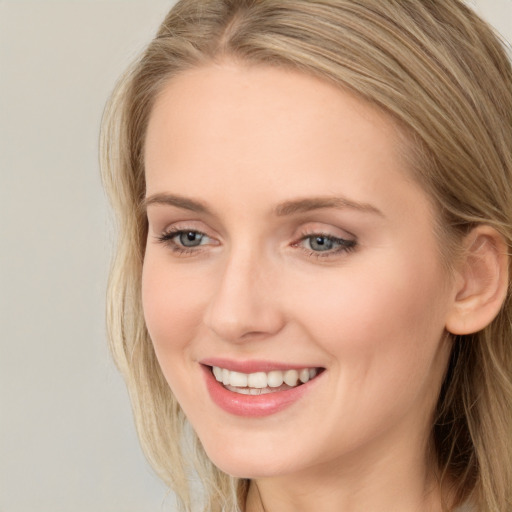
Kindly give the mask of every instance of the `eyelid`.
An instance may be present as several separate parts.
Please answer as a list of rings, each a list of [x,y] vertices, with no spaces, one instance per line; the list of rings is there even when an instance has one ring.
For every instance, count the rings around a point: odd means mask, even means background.
[[[296,242],[292,243],[293,246],[297,246],[306,240],[314,238],[325,238],[331,241],[335,242],[344,247],[348,248],[353,246],[358,243],[356,239],[348,238],[344,238],[336,236],[331,235],[326,233],[317,232],[313,233],[300,237]]]
[[[355,250],[358,242],[355,236],[342,229],[321,223],[313,224],[306,226],[301,226],[294,237],[292,242],[288,242],[289,247],[301,250],[312,258],[331,258],[340,257],[345,253]],[[209,230],[196,227],[197,222],[189,221],[181,221],[172,224],[161,231],[159,235],[155,236],[156,241],[179,255],[198,255],[212,248],[221,244],[217,237],[209,234]],[[201,240],[198,245],[187,245],[179,236],[188,233],[195,233],[201,236]],[[332,246],[323,250],[310,246],[314,237],[329,240]],[[309,239],[309,248],[305,245]]]
[[[357,237],[345,230],[338,228],[326,226],[325,224],[317,225],[303,226],[301,227],[291,246],[299,249],[306,253],[307,257],[318,259],[332,259],[342,257],[348,253],[356,250],[358,243]],[[308,240],[317,237],[325,238],[334,242],[338,247],[322,251],[316,251],[310,248],[305,247],[304,243]]]
[[[324,236],[328,238],[352,241],[357,241],[357,236],[346,229],[322,222],[310,222],[300,226],[296,231],[294,238],[297,240],[313,236]]]
[[[177,222],[160,231],[160,233],[154,237],[157,243],[162,244],[165,248],[171,250],[176,256],[194,256],[203,254],[207,247],[215,246],[219,245],[219,241],[214,237],[208,234],[207,230],[199,228],[194,226],[195,222]],[[180,243],[175,239],[185,233],[195,233],[199,235],[203,238],[207,239],[207,243],[201,243],[197,245],[186,246]]]
[[[186,227],[182,228],[176,227],[171,227],[162,231],[161,234],[156,236],[156,238],[161,239],[169,239],[181,234],[191,233],[195,233],[211,240],[215,240],[215,238],[210,235],[204,230],[199,229],[191,227]]]

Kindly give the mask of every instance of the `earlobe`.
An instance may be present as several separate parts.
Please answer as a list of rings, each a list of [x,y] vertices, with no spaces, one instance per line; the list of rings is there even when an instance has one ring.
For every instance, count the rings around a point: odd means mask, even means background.
[[[447,317],[446,328],[450,333],[458,335],[470,334],[481,330],[491,323],[498,314],[507,294],[509,277],[508,269],[509,259],[507,245],[503,237],[495,229],[488,226],[483,225],[475,228],[465,237],[465,251],[458,267],[458,276],[453,302]]]

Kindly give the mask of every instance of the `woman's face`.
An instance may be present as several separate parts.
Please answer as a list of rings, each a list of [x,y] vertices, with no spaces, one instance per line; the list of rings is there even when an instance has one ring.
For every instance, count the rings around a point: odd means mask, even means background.
[[[143,273],[143,299],[145,318],[164,375],[213,462],[229,474],[246,477],[267,477],[300,472],[352,468],[372,460],[372,464],[422,457],[450,348],[445,332],[445,320],[453,299],[453,287],[442,265],[439,243],[434,232],[434,215],[426,194],[409,177],[394,122],[357,98],[315,78],[291,71],[226,63],[188,71],[171,80],[156,101],[149,123],[145,158],[149,228]]]

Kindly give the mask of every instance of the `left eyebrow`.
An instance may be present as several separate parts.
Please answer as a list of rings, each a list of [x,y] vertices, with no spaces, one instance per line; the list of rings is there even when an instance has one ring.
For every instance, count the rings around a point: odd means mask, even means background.
[[[287,201],[278,205],[275,209],[276,216],[287,216],[300,213],[306,213],[314,210],[331,208],[344,209],[352,209],[366,213],[375,214],[384,218],[384,214],[379,209],[372,205],[367,203],[361,203],[353,201],[343,197],[314,197],[295,200]]]

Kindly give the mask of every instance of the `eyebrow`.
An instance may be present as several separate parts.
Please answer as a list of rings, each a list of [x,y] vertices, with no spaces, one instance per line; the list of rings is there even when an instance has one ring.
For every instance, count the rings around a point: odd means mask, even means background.
[[[384,214],[377,208],[371,204],[356,202],[343,197],[316,197],[287,201],[279,205],[275,209],[276,216],[287,216],[300,213],[306,213],[313,210],[333,208],[340,209],[352,209],[366,213],[372,213],[384,217]]]
[[[343,197],[328,197],[315,197],[286,201],[276,206],[274,210],[275,215],[281,217],[310,212],[315,210],[332,208],[341,209],[353,209],[365,213],[375,214],[384,217],[384,214],[377,208],[371,204],[356,202]],[[212,211],[201,201],[178,195],[162,193],[156,193],[144,199],[142,205],[144,209],[151,205],[163,205],[172,206],[191,211],[205,214],[212,215]]]
[[[161,205],[174,206],[183,209],[199,213],[210,214],[212,213],[208,207],[203,202],[193,199],[177,195],[161,193],[157,193],[145,198],[143,201],[142,205],[144,209],[151,205]]]

